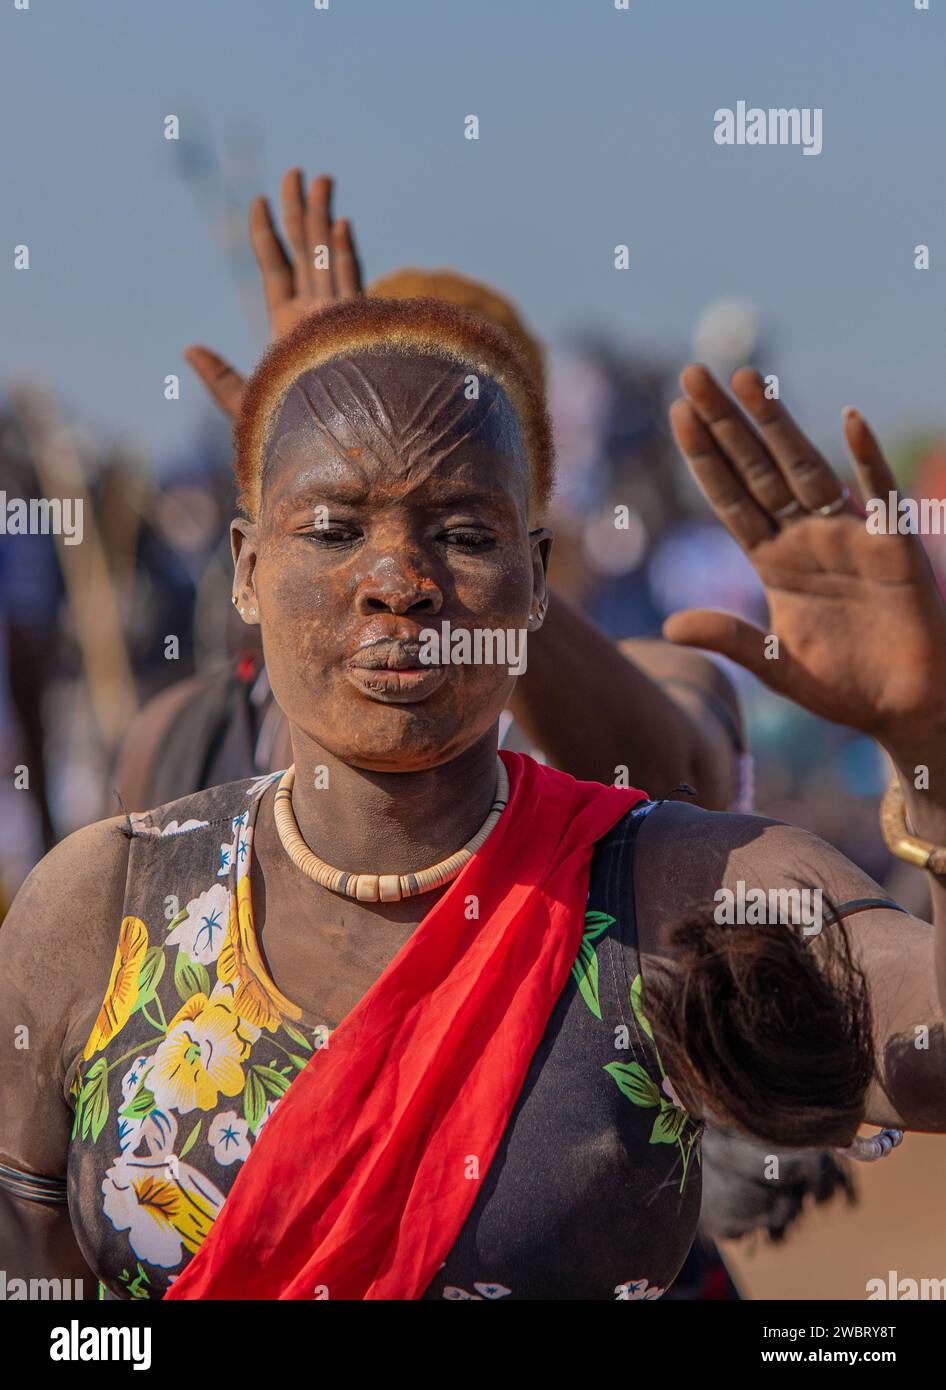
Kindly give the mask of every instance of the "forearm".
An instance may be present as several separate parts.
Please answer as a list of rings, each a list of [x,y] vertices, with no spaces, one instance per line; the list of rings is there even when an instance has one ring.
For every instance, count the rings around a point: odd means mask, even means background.
[[[700,803],[712,809],[728,804],[729,769],[723,763],[729,755],[714,719],[707,719],[708,732],[686,710],[687,690],[669,693],[592,622],[558,595],[554,595],[541,631],[529,639],[527,671],[517,683],[511,706],[517,721],[551,763],[579,778],[612,783],[620,767],[627,767],[630,784],[642,786],[653,796],[664,796],[682,781],[696,786]]]
[[[908,829],[915,835],[938,846],[946,845],[946,731],[923,741],[888,748],[903,792]],[[935,963],[937,992],[941,1007],[946,1015],[946,877],[929,872],[926,876],[930,887],[932,920],[935,932]]]

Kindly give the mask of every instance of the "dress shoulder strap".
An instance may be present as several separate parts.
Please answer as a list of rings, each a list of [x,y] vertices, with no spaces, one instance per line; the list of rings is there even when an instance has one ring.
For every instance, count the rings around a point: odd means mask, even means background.
[[[589,901],[593,901],[595,907],[615,919],[618,929],[617,934],[623,944],[637,952],[637,932],[634,887],[634,866],[637,835],[642,822],[660,803],[648,800],[639,803],[626,813],[596,845],[591,868]]]
[[[586,930],[593,934],[600,931],[602,947],[601,960],[606,966],[609,983],[605,993],[612,996],[615,1016],[627,1026],[632,1054],[654,1075],[661,1073],[643,1008],[641,970],[638,942],[634,880],[635,851],[640,825],[659,803],[646,800],[633,807],[596,845],[591,868]]]

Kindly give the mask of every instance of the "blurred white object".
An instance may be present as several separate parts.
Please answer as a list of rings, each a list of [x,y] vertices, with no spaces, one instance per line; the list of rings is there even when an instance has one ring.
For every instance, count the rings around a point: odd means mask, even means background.
[[[642,563],[647,550],[648,536],[639,513],[633,509],[628,510],[627,525],[619,528],[616,524],[614,508],[609,508],[590,517],[585,524],[583,538],[585,558],[598,574],[616,577],[632,572]]]
[[[726,378],[738,367],[751,361],[757,349],[762,325],[760,311],[750,299],[736,297],[725,297],[714,301],[705,308],[698,319],[693,332],[693,351],[696,359],[703,362],[717,374]]]

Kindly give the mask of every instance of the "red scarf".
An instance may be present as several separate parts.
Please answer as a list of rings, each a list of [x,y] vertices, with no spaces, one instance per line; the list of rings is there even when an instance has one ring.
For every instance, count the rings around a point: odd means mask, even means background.
[[[388,967],[297,1076],[263,1129],[200,1250],[164,1296],[170,1299],[416,1299],[422,1295],[456,1241],[504,1132],[532,1059],[580,947],[593,847],[645,793],[575,780],[518,753],[502,752],[510,780],[510,803],[484,845],[419,925]]]

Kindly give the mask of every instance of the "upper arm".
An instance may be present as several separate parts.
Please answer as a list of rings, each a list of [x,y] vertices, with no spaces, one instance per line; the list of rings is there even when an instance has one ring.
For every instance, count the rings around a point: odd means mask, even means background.
[[[757,817],[711,813],[676,803],[658,808],[641,826],[636,876],[642,948],[665,954],[668,925],[702,913],[712,914],[720,904],[719,890],[729,890],[734,907],[752,889],[809,889],[810,897],[796,899],[802,910],[801,930],[812,936],[837,930],[830,910],[860,899],[890,899],[882,887],[833,847],[806,830]],[[880,908],[861,911],[844,919],[853,959],[865,976],[870,994],[876,1074],[867,1096],[866,1117],[871,1123],[946,1132],[946,1044],[934,968],[934,928],[909,914]]]
[[[119,746],[114,775],[114,783],[123,803],[135,810],[144,809],[153,803],[152,789],[156,762],[167,735],[182,711],[206,683],[206,677],[194,676],[174,683],[151,698],[133,716]]]
[[[696,736],[693,759],[700,806],[725,810],[735,804],[739,796],[741,776],[740,754],[746,747],[745,721],[739,696],[731,679],[717,662],[700,652],[657,638],[627,638],[618,643],[621,652],[642,670],[688,718]]]
[[[119,928],[124,891],[128,843],[120,831],[121,817],[91,825],[67,838],[40,862],[25,881],[0,929],[0,1162],[24,1172],[51,1177],[65,1177],[72,1115],[66,1098],[71,1074],[105,995]],[[47,1253],[62,1246],[65,1211],[9,1196],[0,1232],[23,1228],[28,1240]]]

